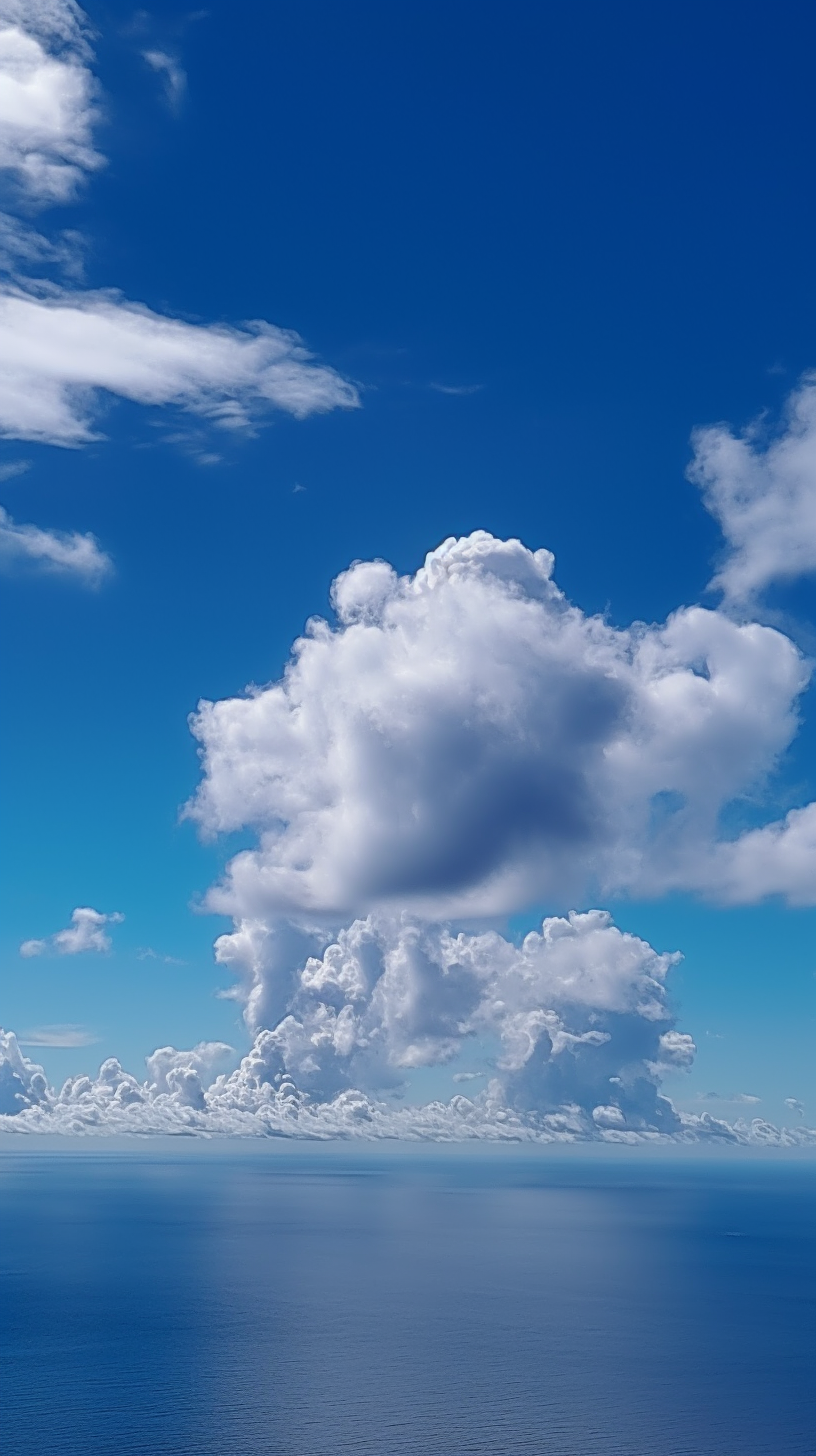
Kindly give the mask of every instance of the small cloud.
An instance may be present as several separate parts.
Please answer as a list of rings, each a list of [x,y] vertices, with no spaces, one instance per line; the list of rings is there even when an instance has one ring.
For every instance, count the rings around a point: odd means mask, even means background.
[[[83,1026],[74,1024],[58,1024],[36,1027],[21,1033],[19,1037],[20,1044],[27,1047],[58,1048],[79,1048],[97,1044],[100,1039]]]
[[[180,958],[158,952],[152,947],[142,947],[137,950],[137,959],[142,960],[154,960],[159,961],[165,964],[178,965],[185,965],[189,963]]]
[[[699,1094],[697,1101],[712,1101],[729,1104],[756,1104],[761,1102],[761,1098],[753,1094],[739,1093],[720,1094],[714,1091]]]
[[[301,493],[306,492],[307,488],[303,485],[297,482],[293,487],[292,493]]]
[[[176,59],[166,52],[158,49],[142,51],[143,59],[162,80],[168,105],[175,111],[179,108],[183,100],[187,84],[186,74]]]
[[[462,385],[449,385],[433,382],[428,387],[438,393],[450,396],[468,396],[480,392],[484,386],[480,384]]]
[[[27,472],[30,467],[30,461],[22,460],[0,463],[0,483],[17,477]]]
[[[805,1110],[803,1104],[796,1098],[791,1097],[784,1099],[784,1104],[789,1110],[797,1113],[800,1117],[804,1117]]]
[[[50,952],[59,955],[70,955],[88,952],[108,952],[111,947],[111,941],[103,926],[121,923],[125,917],[119,912],[104,914],[89,907],[77,907],[72,913],[71,926],[44,939],[28,939],[20,945],[19,954],[25,958],[30,958]]]
[[[27,565],[37,570],[81,579],[86,586],[97,586],[113,570],[113,564],[109,555],[103,551],[92,533],[52,531],[30,524],[17,524],[0,506],[0,567]],[[14,462],[19,467],[6,474],[18,474],[26,468],[27,462]]]
[[[82,233],[75,230],[64,230],[51,237],[47,237],[19,219],[0,211],[0,270],[21,285],[30,287],[32,269],[54,270],[72,279],[82,279],[86,241]]]
[[[456,1083],[465,1083],[484,1078],[488,1074],[479,1072],[459,1072],[454,1074],[452,1080]]]

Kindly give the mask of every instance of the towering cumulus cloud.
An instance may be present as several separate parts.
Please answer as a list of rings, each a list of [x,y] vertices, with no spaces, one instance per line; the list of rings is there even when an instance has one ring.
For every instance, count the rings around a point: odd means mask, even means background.
[[[570,604],[552,580],[553,555],[480,532],[439,546],[413,576],[399,577],[385,561],[356,562],[332,586],[335,623],[312,619],[280,682],[199,709],[191,721],[202,755],[203,781],[187,812],[207,835],[249,830],[256,844],[234,856],[208,904],[236,922],[216,943],[216,958],[233,972],[253,1046],[233,1072],[212,1076],[223,1046],[156,1052],[143,1084],[108,1060],[96,1080],[72,1079],[55,1093],[9,1040],[5,1055],[19,1129],[239,1132],[246,1134],[633,1140],[710,1136],[752,1141],[809,1140],[809,1130],[780,1133],[761,1120],[735,1126],[678,1112],[660,1089],[664,1075],[690,1066],[695,1044],[675,1023],[665,983],[677,958],[619,930],[604,910],[568,911],[599,893],[651,895],[678,888],[738,901],[780,893],[794,903],[813,902],[814,805],[728,838],[721,827],[747,793],[761,795],[797,727],[796,704],[810,671],[792,642],[779,631],[698,607],[680,609],[666,622],[618,629]],[[416,1070],[434,1066],[481,1084],[471,1096],[414,1108],[398,1101]],[[489,924],[535,903],[558,910],[518,944]]]

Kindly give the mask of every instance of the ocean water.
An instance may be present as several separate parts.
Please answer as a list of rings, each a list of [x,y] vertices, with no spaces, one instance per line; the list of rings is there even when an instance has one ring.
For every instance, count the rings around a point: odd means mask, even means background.
[[[1,1442],[4,1456],[458,1456],[811,1456],[816,1448],[815,1171],[801,1164],[636,1162],[532,1156],[409,1155],[317,1149],[234,1156],[207,1150],[165,1156],[145,1148],[134,1154],[0,1154]]]

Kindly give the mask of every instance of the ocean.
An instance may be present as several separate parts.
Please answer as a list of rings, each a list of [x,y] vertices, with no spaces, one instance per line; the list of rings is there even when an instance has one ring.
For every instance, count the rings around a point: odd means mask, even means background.
[[[483,1456],[812,1456],[816,1446],[816,1169],[797,1162],[729,1161],[562,1155],[339,1148],[156,1151],[148,1143],[133,1151],[4,1151],[0,1156],[0,1277],[2,1281],[2,1451],[7,1456]]]

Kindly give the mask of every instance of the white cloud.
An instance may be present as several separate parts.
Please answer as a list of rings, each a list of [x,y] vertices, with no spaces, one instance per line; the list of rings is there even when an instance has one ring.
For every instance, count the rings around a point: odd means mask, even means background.
[[[111,1058],[103,1063],[96,1078],[70,1077],[58,1092],[49,1086],[43,1069],[22,1054],[13,1034],[0,1031],[0,1132],[102,1136],[120,1134],[377,1140],[527,1142],[546,1144],[597,1141],[626,1144],[711,1141],[720,1143],[801,1147],[816,1144],[816,1130],[804,1127],[779,1128],[760,1119],[732,1124],[709,1116],[679,1113],[673,1132],[630,1128],[614,1103],[596,1106],[589,1115],[579,1105],[567,1105],[554,1113],[530,1114],[507,1106],[496,1082],[472,1099],[459,1095],[419,1107],[376,1100],[357,1090],[343,1091],[327,1102],[313,1102],[280,1070],[276,1050],[269,1047],[269,1033],[262,1033],[236,1070],[204,1087],[191,1058],[202,1060],[207,1044],[190,1053],[164,1049],[164,1082],[140,1082]]]
[[[102,165],[103,159],[93,146],[93,128],[97,120],[97,87],[88,65],[87,20],[80,8],[69,0],[0,0],[0,169],[12,176],[24,198],[37,205],[70,201],[86,174]]]
[[[30,467],[30,462],[25,460],[17,460],[0,464],[0,483],[17,477],[27,472]]]
[[[4,509],[0,506],[0,566],[8,566],[23,562],[48,572],[74,576],[91,586],[97,585],[112,569],[112,562],[91,533],[49,531],[30,524],[16,524]]]
[[[47,953],[61,955],[70,955],[88,952],[107,952],[111,947],[111,941],[103,926],[121,923],[125,918],[120,912],[105,914],[89,907],[77,907],[71,914],[71,926],[44,939],[28,939],[20,945],[20,953],[25,959]]]
[[[146,405],[174,405],[229,428],[246,429],[259,412],[275,407],[300,418],[314,413],[358,404],[356,389],[329,367],[316,363],[295,334],[258,321],[240,329],[223,326],[199,326],[161,315],[108,294],[55,290],[41,297],[8,286],[0,291],[0,433],[7,437],[75,447],[99,437],[93,426],[99,390]]]
[[[802,808],[790,811],[784,820],[747,832],[734,842],[717,845],[707,866],[710,890],[726,903],[739,904],[752,903],[772,895],[778,895],[793,905],[805,906],[816,903],[816,802]]]
[[[58,1024],[36,1027],[23,1032],[19,1036],[20,1045],[29,1047],[62,1048],[83,1048],[97,1043],[99,1038],[82,1025],[72,1024]]]
[[[47,270],[53,268],[75,279],[82,276],[84,239],[77,231],[63,230],[55,238],[48,238],[33,228],[7,213],[0,212],[0,270],[22,282],[21,268],[29,271],[34,268]]]
[[[695,453],[689,475],[702,491],[707,508],[720,524],[729,549],[713,582],[734,603],[746,603],[771,582],[788,580],[816,571],[816,375],[809,375],[789,399],[784,430],[764,441],[762,420],[738,438],[725,424],[698,430],[693,437]]]
[[[249,1027],[264,1036],[268,1063],[312,1097],[325,1102],[342,1091],[359,1088],[368,1093],[400,1085],[411,1069],[448,1063],[473,1044],[495,1046],[496,1077],[504,1105],[537,1114],[557,1114],[569,1104],[590,1113],[599,1102],[618,1105],[624,1123],[632,1129],[677,1130],[677,1117],[657,1090],[664,1069],[690,1066],[695,1050],[691,1036],[674,1030],[665,990],[666,975],[679,957],[655,952],[646,942],[618,930],[604,911],[549,918],[518,947],[495,932],[459,933],[400,917],[370,915],[347,928],[318,956],[308,957],[292,980],[288,964],[261,957],[240,960],[246,941],[240,932],[217,941],[216,957],[243,977]]]
[[[658,894],[670,889],[698,890],[732,900],[782,892],[798,903],[816,892],[800,868],[800,840],[809,845],[813,808],[732,842],[722,838],[721,816],[745,795],[760,790],[797,729],[796,702],[810,672],[791,640],[776,630],[696,607],[682,608],[662,624],[616,629],[570,605],[551,580],[552,555],[480,533],[439,546],[415,575],[401,578],[384,562],[357,563],[333,584],[338,626],[312,620],[280,682],[219,703],[202,703],[191,724],[201,744],[204,778],[189,812],[205,833],[254,829],[258,846],[234,857],[223,884],[210,893],[210,907],[273,935],[276,917],[336,924],[378,906],[436,919],[498,916],[537,902],[560,905],[604,893]]]
[[[801,1117],[804,1117],[804,1106],[798,1099],[791,1097],[784,1099],[784,1104],[789,1110],[794,1112]]]
[[[159,75],[163,82],[166,100],[172,109],[177,109],[183,99],[186,90],[187,80],[185,72],[176,59],[166,52],[158,49],[151,49],[142,52],[143,58],[153,71]]]

